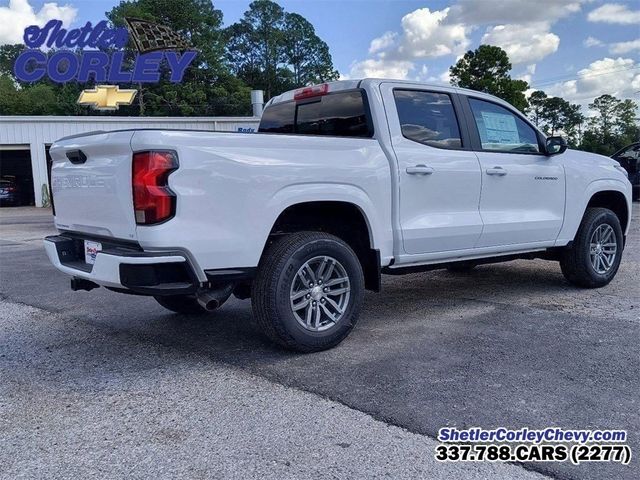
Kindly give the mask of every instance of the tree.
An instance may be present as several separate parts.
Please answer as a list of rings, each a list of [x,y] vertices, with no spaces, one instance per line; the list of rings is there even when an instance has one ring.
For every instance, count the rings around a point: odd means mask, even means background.
[[[0,75],[0,115],[43,115],[55,113],[64,113],[58,108],[57,93],[52,86],[44,83],[35,84],[29,87],[23,88],[13,80],[13,78],[7,75]]]
[[[630,137],[633,139],[637,138],[638,134],[638,127],[636,123],[636,119],[638,116],[638,105],[633,100],[627,99],[618,104],[616,111],[617,117],[616,122],[616,126],[621,134],[625,136]]]
[[[17,100],[18,92],[15,83],[11,77],[7,75],[0,75],[0,115],[16,115],[18,109]]]
[[[544,112],[545,106],[545,102],[548,98],[545,92],[539,90],[531,93],[528,100],[529,106],[528,112],[530,117],[536,126],[541,128],[542,119]]]
[[[577,147],[581,140],[581,129],[586,117],[581,113],[581,106],[576,104],[567,103],[563,112],[563,120],[562,129],[567,139],[570,146]]]
[[[284,9],[276,3],[269,0],[257,0],[251,3],[240,22],[231,26],[228,31],[229,37],[227,56],[237,75],[254,88],[260,88],[264,90],[268,99],[273,95],[278,81],[277,77],[278,67],[283,61],[284,23]],[[239,52],[240,56],[236,57]]]
[[[609,155],[626,145],[636,140],[640,131],[635,123],[637,104],[631,100],[622,101],[611,95],[607,94],[597,97],[588,107],[596,114],[590,119],[588,128],[584,136],[581,148],[588,151]]]
[[[82,115],[86,108],[79,106],[77,100],[82,87],[75,83],[57,84],[45,78],[35,83],[22,82],[13,75],[13,66],[16,59],[26,47],[20,44],[12,45],[7,44],[0,46],[0,115],[68,115],[77,114]],[[48,51],[51,55],[54,50]]]
[[[285,17],[284,30],[284,59],[293,72],[293,82],[297,86],[319,83],[339,78],[338,72],[333,68],[332,61],[327,44],[316,35],[313,25],[300,15],[295,13],[286,13]]]
[[[210,0],[136,0],[123,2],[105,14],[114,26],[125,26],[125,17],[139,18],[155,22],[169,27],[190,41],[192,46],[199,51],[195,61],[187,70],[182,82],[178,84],[169,82],[166,67],[158,84],[135,84],[130,87],[139,89],[137,105],[120,108],[116,114],[123,115],[139,114],[147,115],[241,115],[250,113],[249,88],[242,82],[232,76],[225,59],[225,40],[222,28],[222,12],[214,8]],[[128,59],[132,61],[134,51],[130,45]]]
[[[283,8],[271,0],[257,0],[252,2],[241,20],[227,28],[227,58],[234,72],[246,83],[254,88],[264,89],[267,99],[286,90],[300,86],[338,79],[338,73],[333,66],[328,46],[315,33],[313,26],[301,15],[285,12]]]
[[[15,60],[19,55],[22,51],[26,49],[25,45],[17,44],[13,45],[9,44],[4,45],[0,46],[0,75],[13,76],[13,67]]]
[[[167,26],[187,39],[199,52],[197,60],[201,67],[207,70],[216,72],[224,70],[224,41],[222,29],[223,16],[221,10],[215,9],[210,0],[135,0],[133,1],[122,1],[110,11],[105,13],[106,17],[113,25],[121,27],[125,26],[125,17],[138,18],[155,22]]]
[[[469,50],[455,65],[450,68],[451,83],[456,86],[489,93],[505,100],[520,110],[524,112],[528,105],[525,95],[528,85],[526,81],[512,79],[509,73],[512,67],[506,52],[498,46],[481,45],[474,51]]]
[[[620,102],[618,99],[611,95],[606,94],[596,98],[593,103],[589,104],[589,109],[595,111],[596,115],[591,120],[591,125],[592,129],[597,129],[602,139],[608,141],[611,137],[613,133],[613,129],[616,123],[615,118],[616,111]]]
[[[553,136],[559,134],[563,135],[571,146],[576,146],[579,142],[580,126],[584,120],[580,105],[573,104],[559,97],[549,97],[542,91],[533,91],[529,97],[529,107],[528,112],[529,116],[536,125],[548,134]]]

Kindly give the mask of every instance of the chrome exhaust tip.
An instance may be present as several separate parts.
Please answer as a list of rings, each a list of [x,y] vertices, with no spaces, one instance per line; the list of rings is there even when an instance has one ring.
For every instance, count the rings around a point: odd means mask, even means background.
[[[232,292],[234,287],[233,283],[215,289],[203,290],[196,294],[196,298],[200,306],[207,311],[213,311],[219,307],[228,299]]]
[[[215,292],[207,292],[197,295],[197,301],[204,309],[208,311],[212,311],[216,309],[220,306],[220,300]]]

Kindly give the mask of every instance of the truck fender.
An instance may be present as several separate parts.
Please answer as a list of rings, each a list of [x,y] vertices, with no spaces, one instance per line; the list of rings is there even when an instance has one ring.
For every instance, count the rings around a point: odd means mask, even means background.
[[[588,205],[593,196],[599,192],[612,191],[619,192],[624,195],[627,203],[627,211],[631,213],[631,197],[629,188],[623,181],[616,179],[598,179],[589,183],[583,191],[579,202],[572,203],[568,201],[565,210],[565,220],[563,226],[556,242],[556,246],[564,246],[574,239]],[[631,216],[630,214],[626,225],[622,225],[623,232],[627,235]]]

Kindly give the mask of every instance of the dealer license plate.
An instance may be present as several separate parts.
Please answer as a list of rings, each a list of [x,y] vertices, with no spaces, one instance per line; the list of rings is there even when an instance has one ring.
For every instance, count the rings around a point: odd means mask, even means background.
[[[102,247],[101,243],[86,240],[84,241],[85,263],[94,265],[97,253],[101,251]]]

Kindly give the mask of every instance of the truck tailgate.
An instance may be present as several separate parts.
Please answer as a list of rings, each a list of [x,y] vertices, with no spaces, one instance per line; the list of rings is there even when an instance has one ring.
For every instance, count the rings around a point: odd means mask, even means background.
[[[51,146],[50,153],[52,158],[51,181],[56,226],[60,229],[128,240],[136,239],[136,225],[132,197],[132,150],[130,145],[133,131],[117,131],[113,132],[101,132],[62,139]]]

